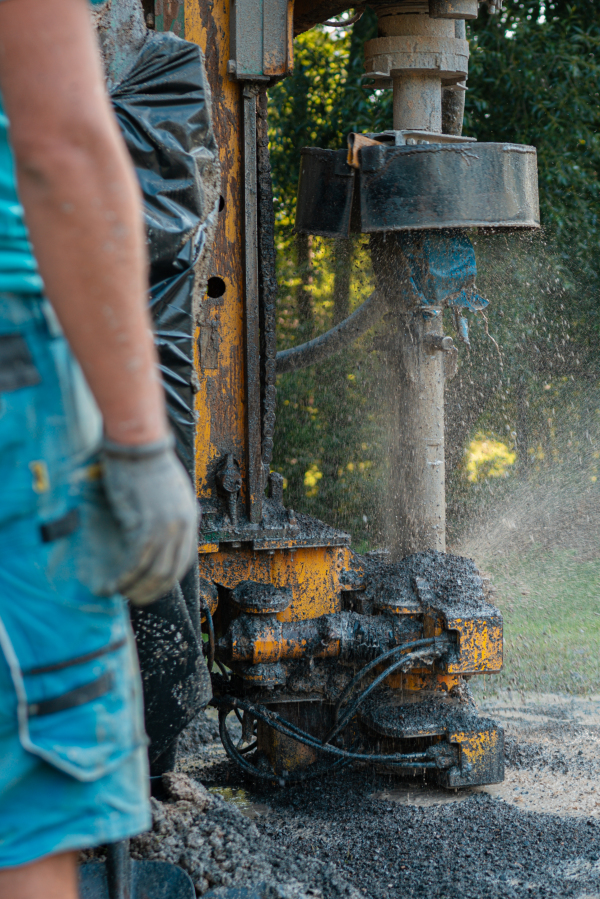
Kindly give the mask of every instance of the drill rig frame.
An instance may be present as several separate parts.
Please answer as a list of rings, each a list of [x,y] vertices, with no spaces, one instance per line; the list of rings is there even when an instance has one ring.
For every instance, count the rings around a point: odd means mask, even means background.
[[[222,190],[208,289],[201,301],[195,334],[196,483],[203,514],[198,553],[203,619],[223,742],[230,756],[251,776],[272,781],[303,779],[354,762],[382,765],[400,772],[430,772],[443,787],[463,787],[503,780],[503,728],[477,715],[465,681],[473,675],[498,672],[502,665],[502,617],[485,599],[484,584],[472,561],[445,554],[443,387],[451,341],[442,334],[441,313],[402,302],[402,283],[378,261],[377,236],[373,251],[382,311],[400,302],[402,322],[411,315],[411,327],[399,332],[394,351],[405,376],[410,354],[413,376],[399,380],[399,409],[409,408],[414,429],[407,433],[407,414],[399,416],[400,447],[396,452],[398,531],[394,555],[353,553],[347,534],[284,507],[282,476],[270,471],[275,419],[275,310],[276,290],[274,232],[266,115],[266,88],[292,71],[292,36],[349,8],[345,0],[260,0],[161,0],[147,14],[158,28],[173,29],[202,48],[212,94],[214,135],[220,151]],[[298,230],[347,236],[350,230],[385,231],[464,228],[469,226],[538,227],[537,186],[533,148],[478,146],[460,136],[461,94],[468,54],[463,21],[477,14],[477,0],[397,0],[395,4],[373,2],[380,19],[380,36],[367,46],[367,75],[394,90],[394,131],[355,139],[350,151],[304,150],[297,219]],[[415,211],[428,164],[438,174],[430,197],[438,217],[401,220],[410,193]],[[232,711],[241,719],[243,743],[237,746],[226,726]],[[446,189],[446,204],[440,213],[437,187]],[[322,166],[315,176],[305,167],[316,160]],[[443,126],[453,108],[453,135]],[[322,225],[329,214],[336,228]],[[448,168],[440,180],[439,160]],[[493,186],[497,202],[488,209]]]

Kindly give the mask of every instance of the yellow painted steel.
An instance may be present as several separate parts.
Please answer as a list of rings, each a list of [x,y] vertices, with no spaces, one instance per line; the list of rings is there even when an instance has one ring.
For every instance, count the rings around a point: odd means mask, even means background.
[[[210,275],[223,279],[226,288],[222,297],[203,297],[194,351],[199,384],[195,405],[197,414],[196,475],[198,496],[209,505],[213,498],[215,465],[230,452],[240,465],[244,492],[248,479],[247,439],[248,427],[245,360],[244,241],[242,86],[228,77],[230,0],[185,0],[185,38],[200,45],[204,53],[212,97],[213,125],[221,159],[223,208],[219,216]],[[245,580],[291,588],[293,600],[289,608],[277,616],[280,621],[306,620],[342,610],[342,590],[359,589],[361,567],[349,548],[328,546],[309,547],[277,546],[256,550],[247,545],[207,543],[199,547],[199,575],[231,590]],[[388,677],[387,686],[413,694],[435,690],[450,692],[465,674],[500,671],[502,664],[502,619],[447,619],[437,614],[424,616],[423,636],[436,636],[448,630],[456,632],[460,650],[457,660],[449,664],[445,673],[437,673],[425,668]],[[280,771],[301,767],[316,760],[314,751],[259,723],[259,744]],[[464,767],[483,770],[498,751],[499,731],[484,730],[479,733],[449,733],[449,742],[459,744]],[[283,650],[276,627],[266,628],[254,648],[253,664],[277,662]],[[415,615],[421,609],[410,603],[388,609],[399,614]],[[302,641],[286,648],[286,656],[303,657]],[[352,570],[355,577],[342,584],[340,576],[343,570]],[[200,352],[199,346],[210,345],[210,352]],[[257,686],[263,676],[257,672]]]
[[[433,637],[438,636],[447,631],[456,632],[459,652],[455,661],[448,663],[446,668],[447,674],[461,674],[498,673],[503,667],[503,624],[501,615],[498,613],[492,617],[487,614],[479,619],[475,613],[473,618],[451,618],[440,615],[424,615],[424,637]]]
[[[270,663],[279,661],[280,655],[280,642],[278,638],[278,633],[272,625],[264,625],[259,636],[256,640],[253,647],[253,653],[252,664]],[[232,652],[234,659],[236,656],[236,648],[235,643],[232,647]]]
[[[285,660],[298,659],[304,658],[307,650],[308,641],[304,640],[296,640],[284,638],[281,643],[281,653],[280,658]],[[341,640],[334,640],[329,643],[323,644],[318,650],[313,653],[312,657],[321,659],[326,658],[334,658],[339,656],[341,651]]]
[[[231,649],[231,659],[236,662],[250,662],[254,665],[301,659],[305,657],[308,646],[308,641],[300,638],[286,638],[281,634],[282,623],[263,622],[259,632],[251,643],[247,638],[241,640],[233,639]],[[342,642],[338,639],[323,644],[315,650],[313,643],[311,658],[334,658],[340,655]]]
[[[500,778],[491,776],[489,762],[496,757],[499,751],[499,744],[503,742],[502,732],[496,729],[473,732],[452,732],[448,734],[448,741],[452,744],[459,744],[461,756],[460,763],[461,769],[472,772],[472,779],[474,783],[488,783],[501,782]]]
[[[225,280],[226,289],[222,299],[203,298],[201,306],[201,323],[196,336],[195,358],[199,384],[196,400],[198,421],[196,447],[196,477],[198,494],[201,499],[210,499],[215,464],[229,451],[240,464],[243,481],[246,485],[247,414],[244,357],[244,254],[242,87],[228,77],[230,0],[185,0],[185,38],[198,44],[204,52],[208,80],[211,85],[213,124],[220,155],[224,206],[218,221],[211,274]],[[308,619],[341,610],[339,572],[348,564],[350,551],[342,547],[316,547],[288,548],[256,551],[208,542],[199,547],[199,566],[201,575],[230,588],[245,580],[291,587],[293,595],[292,606],[278,617],[282,620]],[[201,328],[214,328],[218,336],[217,368],[207,368],[198,350]],[[277,652],[267,639],[259,654],[265,662]],[[292,5],[290,1],[288,60],[292,60]],[[214,353],[209,364],[214,364]]]
[[[199,384],[195,406],[197,413],[196,467],[197,489],[200,497],[208,497],[215,464],[226,453],[231,452],[240,464],[244,485],[246,481],[246,431],[247,423],[245,389],[244,341],[243,218],[242,142],[243,138],[241,86],[227,78],[227,65],[229,54],[229,0],[185,0],[185,38],[200,45],[204,53],[208,80],[211,88],[213,125],[221,162],[223,208],[219,215],[214,247],[211,276],[222,278],[225,283],[225,292],[222,297],[213,299],[206,297],[201,302],[200,326],[196,335],[196,344],[202,327],[215,331],[218,349],[217,368],[203,368],[200,359],[196,359]]]
[[[395,673],[386,678],[385,683],[389,688],[412,692],[439,690],[448,693],[462,681],[460,675],[443,675],[431,672],[430,670],[413,668],[409,673]]]
[[[255,551],[249,548],[229,548],[226,544],[222,544],[219,552],[202,555],[199,559],[201,576],[209,578],[215,583],[232,589],[245,580],[291,588],[293,599],[290,607],[276,616],[282,621],[305,620],[340,611],[342,607],[339,574],[344,566],[347,550],[343,547],[304,547],[293,549],[279,549],[271,551]]]
[[[447,672],[461,674],[488,673],[496,673],[500,671],[503,663],[503,634],[502,619],[499,613],[496,617],[481,619],[476,617],[464,620],[459,618],[447,620],[447,628],[458,633],[460,651],[456,662],[447,664]]]

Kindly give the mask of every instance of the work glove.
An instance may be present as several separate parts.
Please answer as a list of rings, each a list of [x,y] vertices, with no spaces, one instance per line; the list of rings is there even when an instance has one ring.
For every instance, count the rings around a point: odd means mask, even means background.
[[[189,569],[197,551],[198,505],[189,477],[175,454],[173,436],[142,446],[125,446],[105,439],[100,452],[104,490],[108,504],[119,528],[123,560],[111,592],[119,592],[137,606],[147,605],[167,593]]]

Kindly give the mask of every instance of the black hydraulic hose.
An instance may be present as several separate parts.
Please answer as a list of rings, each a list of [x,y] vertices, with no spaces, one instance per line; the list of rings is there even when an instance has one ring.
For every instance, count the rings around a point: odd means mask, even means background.
[[[207,665],[209,673],[212,671],[215,659],[215,637],[214,624],[209,603],[207,599],[203,604],[206,617],[208,633],[208,644]]]
[[[402,653],[425,646],[433,645],[436,638],[424,638],[418,640],[396,646],[376,658],[363,667],[347,685],[342,692],[339,697],[335,707],[335,719],[336,724],[341,706],[347,697],[353,690],[356,685],[372,670],[388,659],[400,653]]]
[[[314,765],[304,771],[285,775],[285,779],[290,783],[300,780],[307,780],[335,770],[353,761],[369,762],[370,763],[381,762],[399,767],[422,769],[427,768],[438,768],[438,764],[424,753],[379,755],[349,752],[342,750],[337,751],[342,755],[335,763],[322,766]],[[231,758],[250,774],[259,778],[272,781],[279,778],[274,774],[262,773],[248,762],[241,763],[238,757],[239,751],[234,745],[228,733],[224,722],[231,709],[221,710],[220,719],[220,728],[222,732],[223,745]],[[299,739],[297,735],[293,737],[316,751],[324,748],[322,744],[314,743],[306,739]],[[286,730],[271,720],[267,724],[288,736]],[[335,749],[334,747],[326,747],[325,751]]]
[[[245,772],[253,778],[271,782],[284,780],[288,783],[294,783],[309,780],[334,771],[349,764],[349,760],[343,759],[324,765],[312,765],[308,768],[301,771],[290,773],[280,776],[273,772],[269,773],[261,771],[245,759],[244,755],[250,751],[250,747],[239,750],[232,741],[226,726],[226,719],[231,709],[223,708],[219,710],[219,730],[223,745],[229,757]]]
[[[230,758],[249,774],[263,780],[282,780],[277,774],[261,772],[243,757],[256,746],[256,742],[240,751],[234,744],[227,729],[226,720],[232,710],[240,720],[240,709],[286,736],[303,744],[314,750],[338,758],[335,762],[325,765],[312,765],[306,770],[284,777],[290,783],[310,779],[332,771],[353,761],[377,763],[416,769],[437,768],[438,764],[426,752],[402,754],[380,754],[358,753],[330,745],[331,741],[347,726],[364,700],[394,671],[412,661],[423,657],[427,650],[435,650],[438,657],[449,645],[447,638],[426,638],[397,646],[376,658],[362,668],[346,687],[340,696],[336,705],[336,725],[323,741],[283,718],[272,710],[228,696],[213,700],[213,704],[219,706],[219,729],[223,745]],[[389,659],[393,660],[345,709],[339,721],[338,717],[341,705],[361,680],[373,669]]]
[[[255,717],[263,721],[276,730],[293,739],[304,744],[317,751],[352,761],[382,762],[409,767],[438,767],[426,752],[403,754],[380,754],[358,753],[323,743],[316,738],[306,732],[298,733],[298,729],[273,711],[230,697],[225,697],[216,703],[226,707],[220,709],[219,717],[224,719],[236,706],[250,713]],[[225,725],[222,730],[226,732]]]
[[[249,753],[257,748],[257,741],[255,741],[250,744],[242,749],[238,749],[238,753],[239,752],[244,755]]]
[[[387,312],[389,307],[384,295],[376,290],[347,318],[325,333],[301,345],[280,351],[276,354],[276,368],[277,374],[293,371],[323,361],[346,347],[377,323],[382,316]]]
[[[344,729],[355,714],[361,704],[389,675],[415,657],[422,656],[422,650],[417,652],[411,653],[406,656],[399,659],[389,666],[374,679],[345,710],[341,718],[325,739],[325,742],[332,740]],[[439,651],[441,654],[441,646]]]
[[[309,740],[314,749],[320,747],[320,741],[292,723],[282,718],[276,713],[270,710],[263,710],[261,706],[255,706],[252,704],[246,704],[239,700],[231,697],[225,697],[224,700],[212,701],[216,705],[225,704],[227,716],[232,710],[238,716],[240,707],[244,710],[268,724],[283,733],[282,727],[285,728],[286,735],[305,743]]]

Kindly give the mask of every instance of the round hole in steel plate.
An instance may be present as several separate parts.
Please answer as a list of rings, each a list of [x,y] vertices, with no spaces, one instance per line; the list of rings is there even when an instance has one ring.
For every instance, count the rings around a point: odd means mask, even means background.
[[[223,279],[217,276],[213,276],[208,279],[206,292],[208,297],[215,299],[221,297],[225,293],[226,285]]]

